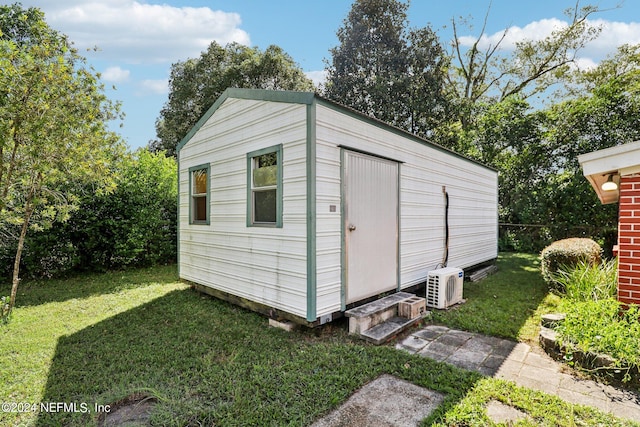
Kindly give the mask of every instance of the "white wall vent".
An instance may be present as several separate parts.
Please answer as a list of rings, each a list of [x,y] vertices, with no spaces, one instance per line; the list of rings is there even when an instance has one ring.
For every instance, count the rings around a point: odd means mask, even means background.
[[[463,284],[464,274],[462,269],[458,268],[442,268],[435,270],[429,271],[426,286],[426,305],[433,308],[442,309],[446,308],[461,301],[463,297]]]

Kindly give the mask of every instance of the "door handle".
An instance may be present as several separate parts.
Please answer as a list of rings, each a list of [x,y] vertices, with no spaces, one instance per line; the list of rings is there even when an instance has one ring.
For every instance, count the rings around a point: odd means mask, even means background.
[[[356,230],[356,226],[352,224],[351,223],[348,227],[349,232],[350,231],[352,231]]]

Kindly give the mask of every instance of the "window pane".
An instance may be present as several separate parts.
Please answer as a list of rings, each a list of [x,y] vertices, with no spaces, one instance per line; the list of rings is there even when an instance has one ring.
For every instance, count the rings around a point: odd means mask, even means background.
[[[193,194],[205,194],[207,187],[207,176],[206,169],[202,169],[193,172],[193,184],[194,188],[193,190]]]
[[[266,166],[254,169],[253,174],[254,186],[257,187],[269,186],[273,186],[277,184],[277,171],[278,165],[272,166]]]
[[[207,219],[206,215],[207,207],[207,198],[203,196],[201,197],[193,197],[193,210],[194,208],[193,216],[194,214],[193,221],[206,221]]]
[[[278,162],[277,161],[277,152],[272,152],[270,153],[258,156],[255,158],[257,161],[256,167],[261,168],[261,167],[270,166],[276,166]]]
[[[275,223],[276,221],[277,208],[276,197],[276,190],[258,191],[254,192],[254,222],[260,222]]]

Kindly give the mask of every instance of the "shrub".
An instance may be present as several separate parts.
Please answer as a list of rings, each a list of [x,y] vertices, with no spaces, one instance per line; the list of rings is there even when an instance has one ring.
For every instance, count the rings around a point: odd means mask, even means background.
[[[562,265],[554,277],[554,281],[563,291],[568,299],[576,301],[594,301],[615,298],[617,291],[617,262],[615,258],[595,265],[585,261],[581,261],[573,268],[568,268]]]
[[[153,154],[145,150],[139,150],[131,156],[125,156],[115,163],[117,188],[111,193],[97,193],[89,186],[80,183],[78,209],[71,213],[67,222],[55,222],[51,228],[27,234],[21,263],[21,277],[54,277],[77,271],[100,271],[131,266],[145,266],[175,262],[177,254],[177,165],[174,158],[165,156],[162,152]],[[16,249],[16,241],[14,237],[19,230],[5,224],[0,229],[0,282],[10,278]]]
[[[630,370],[637,369],[640,364],[640,327],[638,306],[632,305],[625,311],[622,304],[614,299],[604,299],[597,301],[574,301],[566,305],[566,319],[556,328],[560,335],[561,344],[568,344],[586,353],[607,354],[614,359],[613,363],[609,368],[613,370],[622,370],[624,375],[623,381],[631,381]]]
[[[599,264],[601,260],[602,249],[596,242],[591,239],[585,238],[570,238],[554,242],[542,250],[541,255],[541,265],[542,275],[545,281],[550,285],[558,286],[558,284],[555,280],[558,271],[561,267],[568,269],[576,267],[581,261],[591,265]]]

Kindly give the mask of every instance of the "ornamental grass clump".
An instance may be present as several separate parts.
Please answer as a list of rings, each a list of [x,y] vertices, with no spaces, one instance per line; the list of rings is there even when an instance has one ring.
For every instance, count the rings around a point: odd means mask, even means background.
[[[548,285],[555,287],[559,287],[562,285],[556,281],[557,277],[557,273],[561,268],[567,270],[576,267],[581,263],[585,263],[589,265],[596,265],[600,264],[602,256],[602,248],[596,242],[591,239],[585,238],[570,238],[557,241],[546,247],[541,253],[541,269],[543,278]]]
[[[605,260],[600,264],[594,265],[586,261],[581,261],[573,268],[568,268],[563,266],[553,275],[553,280],[563,292],[565,297],[574,301],[596,301],[615,298],[617,291],[617,259]]]
[[[565,359],[571,364],[595,373],[610,375],[626,383],[632,382],[635,388],[638,384],[638,366],[640,366],[640,327],[638,306],[632,305],[627,307],[616,300],[617,286],[617,259],[609,260],[596,264],[585,258],[572,265],[560,264],[556,272],[550,275],[554,286],[563,299],[559,306],[567,317],[556,329],[559,335],[559,344],[566,349]]]

